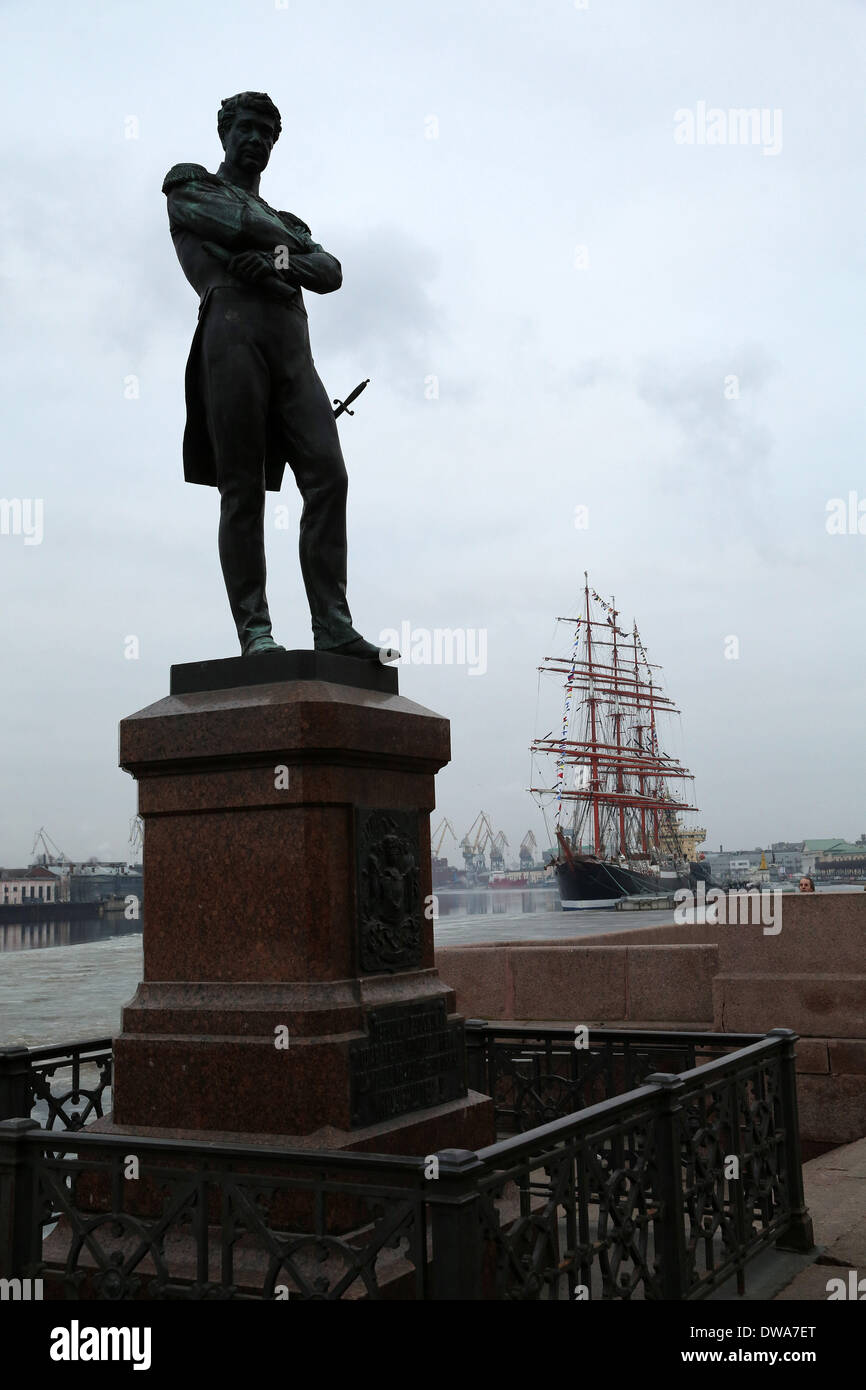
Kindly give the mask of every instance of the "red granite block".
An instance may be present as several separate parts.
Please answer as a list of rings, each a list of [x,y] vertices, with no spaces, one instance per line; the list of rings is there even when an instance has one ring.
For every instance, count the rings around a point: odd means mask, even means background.
[[[342,979],[354,973],[352,870],[352,827],[349,806],[323,808],[315,806],[154,816],[146,820],[144,859],[144,946],[146,980],[283,980]]]
[[[798,1107],[801,1133],[813,1142],[834,1145],[846,1144],[863,1137],[866,1132],[866,1089],[861,1076],[853,1075],[829,1076],[799,1075],[797,1079]]]
[[[829,1054],[830,1070],[835,1074],[862,1075],[866,1074],[866,1040],[860,1039],[832,1039],[829,1043]]]
[[[830,1069],[828,1051],[828,1043],[826,1039],[800,1037],[796,1044],[796,1056],[795,1063],[797,1073],[827,1074]]]
[[[862,1032],[866,1000],[866,977],[833,973],[800,975],[718,975],[713,983],[715,1025],[720,1031],[765,1032],[774,1027],[787,1027],[802,1035],[817,1037],[857,1038]]]
[[[718,951],[715,946],[686,943],[672,946],[631,946],[627,947],[628,1020],[661,1021],[688,1018],[697,1023],[711,1022],[713,1015],[712,982],[718,967]]]
[[[294,1038],[288,1048],[278,1050],[270,1037],[182,1037],[124,1034],[115,1040],[115,1076],[113,1116],[119,1124],[157,1126],[167,1129],[224,1129],[235,1133],[260,1130],[264,1119],[272,1132],[306,1134],[329,1123],[347,1129],[351,1128],[348,1039]]]
[[[439,949],[436,953],[437,964],[442,968],[455,990],[459,1011],[466,1016],[494,1020],[513,1017],[507,1010],[510,977],[509,954],[506,947],[492,951],[483,946],[458,946]]]
[[[120,721],[120,765],[137,774],[140,768],[212,757],[266,760],[274,750],[329,754],[361,755],[368,766],[395,766],[434,773],[450,759],[449,721],[402,697],[315,681],[302,681],[170,696]]]
[[[514,982],[514,1019],[558,1018],[576,1023],[599,1023],[623,1020],[626,1016],[626,948],[597,946],[588,948],[581,944],[552,950],[541,947],[512,947],[509,951],[509,960]]]
[[[433,965],[433,915],[422,911],[431,894],[429,814],[434,804],[434,776],[450,754],[448,721],[399,696],[310,680],[169,697],[121,722],[121,764],[137,778],[144,826],[144,981],[125,1011],[115,1050],[115,1120],[129,1126],[308,1135],[326,1128],[348,1132],[370,1115],[417,1113],[420,1123],[433,1101],[465,1091],[464,1056],[453,991],[441,982]],[[459,1146],[459,1101],[439,1146]],[[489,1118],[471,1133],[492,1142],[492,1110],[480,1111]],[[289,1047],[276,1047],[277,1030],[285,1030]]]

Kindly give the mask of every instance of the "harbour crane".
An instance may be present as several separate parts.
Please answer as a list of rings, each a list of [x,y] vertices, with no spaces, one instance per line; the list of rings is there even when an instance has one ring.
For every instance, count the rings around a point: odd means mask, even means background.
[[[493,844],[496,838],[491,826],[489,818],[482,809],[461,842],[461,846],[467,872],[473,874],[484,870],[486,866],[485,853],[488,844]]]
[[[141,853],[143,849],[144,831],[144,823],[140,813],[131,818],[130,823],[128,842],[130,850],[130,863],[134,863],[136,854]]]
[[[510,845],[503,831],[499,831],[496,835],[491,846],[490,857],[490,862],[491,870],[501,870],[505,869],[504,849]]]
[[[431,840],[432,857],[436,858],[440,857],[442,846],[446,833],[449,833],[457,844],[457,837],[451,822],[446,818],[444,818],[432,833]]]
[[[44,827],[40,827],[35,836],[31,854],[32,863],[37,863],[36,857],[38,844],[42,843],[43,848],[39,861],[46,866],[52,864],[56,865],[67,864],[71,862],[66,854],[50,837]]]
[[[537,847],[537,841],[531,828],[524,837],[519,848],[519,858],[521,868],[527,869],[532,867],[535,862]]]

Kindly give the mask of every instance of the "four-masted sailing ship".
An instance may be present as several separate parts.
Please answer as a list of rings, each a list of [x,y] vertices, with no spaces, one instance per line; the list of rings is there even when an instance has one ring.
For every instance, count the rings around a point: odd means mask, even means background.
[[[662,687],[658,667],[649,662],[635,622],[630,633],[620,626],[618,610],[590,588],[586,574],[581,615],[556,621],[568,625],[571,650],[564,655],[547,657],[539,669],[564,677],[564,705],[561,728],[533,741],[533,791],[546,813],[553,807],[558,855],[552,860],[564,909],[611,907],[628,895],[663,895],[710,879],[706,866],[692,857],[705,832],[683,828],[681,814],[696,811],[687,789],[694,778],[685,766],[661,749],[659,729],[666,716],[680,713]],[[547,775],[535,776],[537,765],[548,768]]]

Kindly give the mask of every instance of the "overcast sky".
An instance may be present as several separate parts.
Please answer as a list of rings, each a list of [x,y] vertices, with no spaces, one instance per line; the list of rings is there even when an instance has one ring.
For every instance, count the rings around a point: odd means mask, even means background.
[[[584,573],[632,619],[684,713],[668,747],[692,769],[708,848],[864,832],[864,534],[828,532],[828,503],[866,504],[863,368],[866,12],[856,0],[641,0],[495,0],[315,0],[204,0],[43,5],[5,0],[3,11],[2,497],[43,502],[42,543],[0,533],[2,691],[0,865],[26,863],[39,825],[72,857],[125,857],[136,786],[117,766],[117,721],[167,694],[170,664],[237,654],[216,552],[217,492],[182,482],[183,372],[198,308],[170,244],[161,181],[174,162],[220,163],[215,117],[220,99],[243,89],[266,90],[282,111],[283,131],[261,185],[264,198],[301,216],[344,267],[340,293],[307,300],[315,360],[331,397],[373,378],[353,417],[339,424],[349,472],[349,598],[356,626],[373,641],[386,630],[456,628],[487,635],[486,669],[413,664],[400,668],[401,692],[452,720],[453,763],[438,777],[438,809],[462,835],[482,806],[516,846],[542,820],[528,792],[539,662],[550,653],[554,616],[573,611]],[[312,645],[297,559],[298,495],[288,470],[281,495],[268,495],[269,596],[277,640],[292,648]],[[753,142],[717,144],[718,116],[740,107],[767,112]],[[273,525],[278,504],[290,507],[289,530]],[[140,658],[126,659],[128,636],[139,638]]]

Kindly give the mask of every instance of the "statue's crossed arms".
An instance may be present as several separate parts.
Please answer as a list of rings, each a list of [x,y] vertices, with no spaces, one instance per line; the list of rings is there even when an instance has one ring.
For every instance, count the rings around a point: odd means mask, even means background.
[[[251,252],[271,257],[270,272],[278,274],[283,283],[326,294],[341,288],[342,272],[339,261],[313,240],[307,225],[292,213],[274,210],[260,198],[195,164],[179,164],[170,169],[162,185],[166,195],[171,233],[185,271],[187,258],[182,254],[184,240],[188,237],[224,253],[218,257],[226,266],[234,257]],[[237,275],[239,267],[233,265],[232,273]]]

